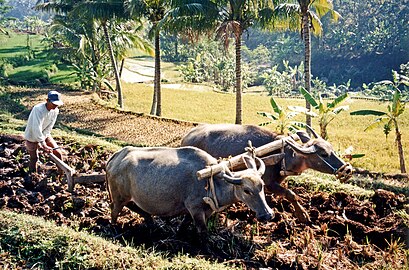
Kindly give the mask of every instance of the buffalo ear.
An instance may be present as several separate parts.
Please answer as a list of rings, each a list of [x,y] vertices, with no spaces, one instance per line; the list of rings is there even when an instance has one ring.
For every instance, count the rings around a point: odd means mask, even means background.
[[[300,130],[295,133],[299,136],[299,137],[303,144],[304,143],[305,143],[309,141],[310,139],[311,141],[311,139],[307,132]]]
[[[280,153],[278,154],[273,154],[262,158],[262,160],[265,164],[266,165],[274,165],[278,163],[284,158],[285,154],[284,153]]]
[[[248,155],[244,155],[242,158],[247,168],[250,169],[257,170],[257,166],[255,160],[249,156]]]

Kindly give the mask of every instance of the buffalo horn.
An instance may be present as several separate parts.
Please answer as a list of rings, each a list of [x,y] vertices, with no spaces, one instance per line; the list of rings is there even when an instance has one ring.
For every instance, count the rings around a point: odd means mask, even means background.
[[[307,125],[306,124],[307,129],[313,134],[315,138],[320,138],[320,137],[311,126]]]
[[[313,144],[312,146],[305,148],[301,147],[295,143],[290,140],[286,140],[287,143],[296,151],[303,154],[312,154],[316,153],[317,150]]]
[[[222,176],[227,182],[235,185],[242,185],[243,182],[241,178],[237,178],[230,176],[225,173],[223,173]]]
[[[307,132],[303,130],[298,130],[296,133],[300,139],[302,143],[306,143],[307,142],[311,139]]]

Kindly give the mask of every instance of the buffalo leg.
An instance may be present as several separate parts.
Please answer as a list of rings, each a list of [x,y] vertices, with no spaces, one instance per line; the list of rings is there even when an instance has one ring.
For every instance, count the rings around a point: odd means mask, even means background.
[[[140,215],[140,216],[144,218],[144,220],[148,223],[153,223],[153,219],[151,215],[143,210],[139,207],[132,201],[131,201],[126,204],[126,207]]]
[[[120,193],[117,192],[112,194],[118,194],[115,196],[111,196],[112,201],[110,205],[111,211],[111,221],[114,225],[117,221],[117,218],[119,214],[122,210],[124,206],[125,206],[130,202],[130,198],[124,198],[127,196],[121,196]]]
[[[204,212],[205,211],[196,211],[189,209],[190,215],[192,216],[193,220],[198,232],[201,234],[207,232],[206,216]]]
[[[300,222],[305,223],[310,222],[310,219],[308,214],[304,208],[301,205],[298,200],[298,197],[292,190],[285,188],[278,184],[274,184],[276,185],[272,186],[271,190],[273,193],[286,199],[294,206],[295,210],[295,215]]]

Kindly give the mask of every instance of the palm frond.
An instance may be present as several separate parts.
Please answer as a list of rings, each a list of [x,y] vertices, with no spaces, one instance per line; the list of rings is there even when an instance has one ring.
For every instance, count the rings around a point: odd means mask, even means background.
[[[315,13],[310,10],[309,14],[312,27],[312,33],[316,36],[321,36],[322,34],[323,26],[322,28],[322,23],[319,16]]]
[[[278,117],[270,113],[264,112],[257,112],[258,115],[269,118],[273,120],[277,120],[278,118]]]

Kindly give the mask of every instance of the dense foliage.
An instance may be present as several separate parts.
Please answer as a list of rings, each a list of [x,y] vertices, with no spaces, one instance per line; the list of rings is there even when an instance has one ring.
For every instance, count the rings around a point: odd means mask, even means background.
[[[399,65],[409,61],[409,53],[407,49],[409,44],[409,30],[407,26],[409,19],[409,7],[407,1],[394,0],[382,1],[372,1],[366,0],[354,1],[350,0],[344,1],[334,0],[334,7],[342,15],[342,19],[336,24],[331,23],[330,19],[326,17],[322,19],[324,32],[322,38],[312,37],[312,75],[322,79],[329,84],[337,84],[346,83],[350,78],[352,87],[359,87],[364,83],[381,80],[389,76],[391,69],[399,70]],[[297,64],[302,60],[303,54],[302,44],[298,33],[277,33],[256,31],[250,31],[246,44],[249,48],[254,49],[262,43],[270,51],[272,63],[280,65],[283,60],[289,60],[291,66]]]

